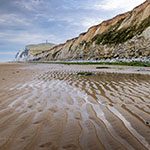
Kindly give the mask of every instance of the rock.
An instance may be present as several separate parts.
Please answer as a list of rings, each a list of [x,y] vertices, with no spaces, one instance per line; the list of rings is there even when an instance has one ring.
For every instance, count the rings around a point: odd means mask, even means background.
[[[94,75],[93,73],[86,73],[85,76],[89,76]]]
[[[150,39],[150,27],[148,27],[142,34],[145,39],[148,40]]]

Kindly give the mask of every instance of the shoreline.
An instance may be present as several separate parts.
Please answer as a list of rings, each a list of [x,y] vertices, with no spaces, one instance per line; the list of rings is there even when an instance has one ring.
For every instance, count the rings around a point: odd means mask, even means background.
[[[36,66],[38,66],[37,69],[42,69],[44,70],[49,67],[53,69],[58,68],[56,69],[62,71],[65,67],[68,71],[76,71],[77,73],[81,71],[82,72],[90,72],[103,73],[101,72],[107,73],[111,73],[132,74],[146,74],[150,75],[150,67],[138,66],[132,66],[116,65],[100,64],[90,64],[86,65],[80,64],[60,63],[51,63],[35,62],[33,63],[9,63],[12,64],[18,64],[26,66],[28,65],[35,66],[34,68],[36,68]]]
[[[136,59],[138,60],[134,59],[136,60],[132,59],[127,60],[125,59],[117,59],[119,60],[113,59],[107,59],[109,60],[105,59],[107,60],[62,60],[46,61],[36,61],[36,60],[34,61],[30,60],[24,61],[15,61],[11,63],[37,63],[52,64],[60,64],[75,65],[114,65],[119,66],[117,65],[124,66],[135,66],[146,67],[150,67],[150,60],[144,60],[146,59],[142,60],[142,59],[140,60]]]

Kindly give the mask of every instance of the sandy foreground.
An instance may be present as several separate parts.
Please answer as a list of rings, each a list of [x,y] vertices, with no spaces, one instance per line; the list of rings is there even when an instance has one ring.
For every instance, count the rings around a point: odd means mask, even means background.
[[[0,64],[0,150],[105,150],[150,150],[150,68],[134,67],[125,67],[109,66],[109,69],[94,69],[97,67],[92,65],[87,66],[67,65],[45,64],[8,64]],[[95,75],[89,76],[78,76],[77,73],[81,71],[89,71],[95,73]]]

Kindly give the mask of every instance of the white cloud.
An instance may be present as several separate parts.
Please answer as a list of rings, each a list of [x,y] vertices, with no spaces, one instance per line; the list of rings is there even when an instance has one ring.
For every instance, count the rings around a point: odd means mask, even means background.
[[[4,32],[6,33],[0,33],[0,41],[2,41],[14,43],[29,44],[33,44],[42,43],[46,41],[47,40],[51,42],[53,42],[57,44],[58,43],[62,42],[63,40],[59,38],[54,35],[50,34],[35,33],[23,32],[10,32],[12,33],[8,32],[10,33]]]
[[[93,18],[88,17],[90,18],[86,17],[81,18],[83,19],[79,18],[75,20],[70,21],[72,20],[68,21],[70,20],[67,21],[72,25],[80,27],[77,29],[81,29],[78,31],[82,32],[86,31],[91,27],[95,25],[100,24],[103,20],[104,19],[91,17]]]
[[[16,53],[17,52],[7,51],[3,51],[1,52],[0,50],[0,55],[15,55]]]
[[[100,24],[102,21],[102,19],[96,18],[86,18],[82,21],[81,21],[80,25],[81,25],[86,28],[88,28],[94,25]]]
[[[72,23],[76,21],[72,18],[74,17],[64,17],[58,16],[60,17],[47,17],[48,19],[46,20],[50,22],[55,21],[62,21],[70,23]],[[46,17],[46,16],[45,15],[45,17]]]
[[[41,6],[42,3],[43,5],[44,0],[31,0],[27,1],[25,0],[21,0],[14,3],[17,5],[19,5],[19,6],[31,11],[33,11],[37,9],[37,8]]]
[[[28,21],[30,20],[27,20],[21,16],[16,14],[2,14],[4,15],[0,15],[0,25],[16,25],[14,26],[19,25],[21,25],[28,26],[32,24]]]
[[[102,2],[98,2],[95,4],[94,4],[93,8],[96,10],[101,10],[99,9],[108,10],[115,10],[119,9],[118,10],[122,9],[126,11],[132,10],[132,9],[145,1],[146,0],[118,0],[120,1],[116,0],[105,0]]]

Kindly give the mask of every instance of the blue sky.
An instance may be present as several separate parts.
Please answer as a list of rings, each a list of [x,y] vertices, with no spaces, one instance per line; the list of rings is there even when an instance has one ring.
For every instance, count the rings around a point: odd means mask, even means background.
[[[8,61],[13,60],[14,56],[15,56],[16,52],[27,45],[32,44],[42,43],[47,40],[52,43],[57,43],[55,44],[63,43],[67,40],[77,36],[81,33],[87,31],[88,28],[92,26],[100,23],[104,20],[109,19],[113,17],[118,14],[123,13],[132,9],[136,6],[140,4],[146,0],[84,0],[0,0],[0,62]]]

